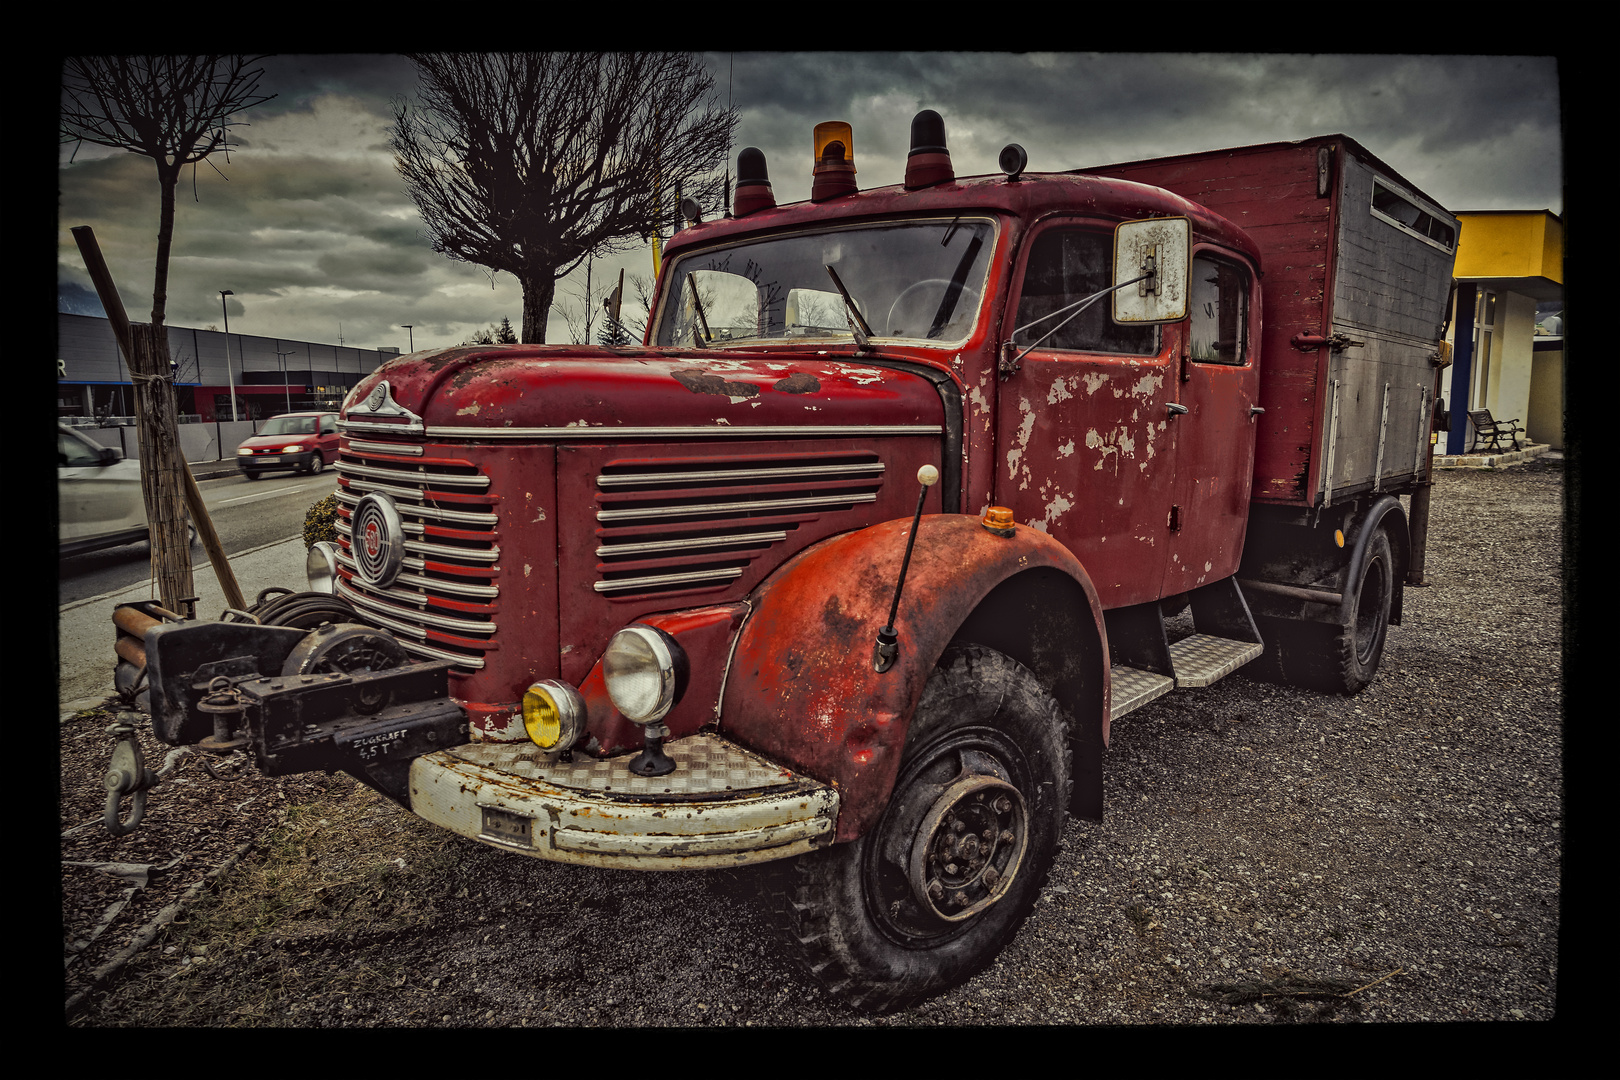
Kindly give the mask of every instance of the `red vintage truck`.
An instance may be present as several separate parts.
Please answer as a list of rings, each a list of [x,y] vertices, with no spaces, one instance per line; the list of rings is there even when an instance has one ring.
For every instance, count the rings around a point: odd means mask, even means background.
[[[311,550],[310,587],[214,622],[121,608],[117,682],[167,744],[252,752],[266,774],[342,768],[443,828],[521,855],[605,867],[670,870],[774,862],[783,920],[819,976],[856,1002],[896,1007],[961,981],[992,959],[1026,918],[1053,860],[1067,813],[1102,816],[1101,762],[1111,722],[1174,688],[1205,686],[1242,666],[1319,691],[1355,692],[1374,676],[1405,585],[1420,575],[1432,413],[1457,221],[1349,138],[1340,135],[1066,173],[1027,173],[1022,149],[1008,146],[999,175],[955,178],[938,114],[919,113],[902,184],[860,191],[848,125],[818,126],[810,201],[776,206],[762,154],[742,151],[734,203],[719,221],[690,221],[669,243],[643,347],[477,346],[418,353],[388,363],[354,389],[342,408],[339,542]],[[113,788],[111,809],[141,784]]]

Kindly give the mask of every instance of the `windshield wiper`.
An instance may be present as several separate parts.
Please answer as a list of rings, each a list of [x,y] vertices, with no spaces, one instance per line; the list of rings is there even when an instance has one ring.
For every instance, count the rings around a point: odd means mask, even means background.
[[[936,339],[950,321],[961,295],[969,271],[983,245],[982,237],[975,235],[969,243],[954,272],[927,334],[928,339]]]
[[[857,308],[848,291],[831,265],[825,265],[827,270],[838,292],[844,301],[849,317],[850,329],[861,349],[870,348],[871,329]]]
[[[698,321],[692,325],[694,349],[710,342],[712,338],[695,282],[694,281],[691,295]],[[702,341],[699,340],[699,324],[701,324]]]

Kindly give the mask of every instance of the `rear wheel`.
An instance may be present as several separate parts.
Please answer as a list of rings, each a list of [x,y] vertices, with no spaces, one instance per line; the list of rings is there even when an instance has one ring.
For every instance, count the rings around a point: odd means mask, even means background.
[[[1263,675],[1274,674],[1290,684],[1329,693],[1353,694],[1364,688],[1375,677],[1384,650],[1397,577],[1392,545],[1387,532],[1380,528],[1370,539],[1360,564],[1352,569],[1343,604],[1334,623],[1318,623],[1279,618],[1256,618],[1262,635],[1268,643],[1266,661],[1273,666],[1272,672],[1256,671]]]
[[[991,962],[1027,918],[1055,857],[1070,793],[1070,753],[1066,720],[1056,702],[1029,670],[1001,653],[978,647],[949,650],[931,675],[916,712],[889,805],[875,827],[859,840],[800,857],[783,868],[786,930],[802,945],[809,968],[838,995],[870,1007],[892,1010],[960,983]]]

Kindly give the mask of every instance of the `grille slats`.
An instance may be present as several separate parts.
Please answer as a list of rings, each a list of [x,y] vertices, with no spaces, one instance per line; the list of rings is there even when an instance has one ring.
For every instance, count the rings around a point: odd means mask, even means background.
[[[711,586],[718,589],[742,576],[751,562],[785,540],[801,524],[877,501],[885,467],[874,452],[847,451],[839,453],[796,455],[790,458],[738,457],[615,460],[604,463],[596,480],[598,563],[594,590],[617,599]]]
[[[339,593],[366,613],[369,619],[396,632],[405,646],[420,656],[452,660],[470,671],[484,667],[484,654],[493,649],[497,625],[494,616],[500,591],[496,581],[499,559],[497,497],[490,492],[491,480],[473,461],[443,454],[443,448],[351,440],[338,459],[340,517],[336,529],[341,542]],[[374,492],[387,494],[397,508],[404,534],[403,570],[387,589],[372,586],[356,574],[351,523],[354,509],[363,495]]]

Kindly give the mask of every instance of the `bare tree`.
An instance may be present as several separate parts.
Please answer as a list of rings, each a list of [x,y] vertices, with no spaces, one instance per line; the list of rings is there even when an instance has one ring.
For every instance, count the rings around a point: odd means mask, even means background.
[[[228,132],[235,114],[275,96],[256,93],[262,69],[254,66],[260,58],[235,55],[139,56],[68,57],[64,67],[60,136],[63,142],[85,142],[132,151],[155,161],[160,185],[160,211],[151,323],[161,328],[165,320],[167,278],[175,213],[175,191],[182,169],[228,147]]]
[[[719,169],[736,123],[735,110],[718,106],[711,77],[694,55],[683,53],[429,54],[411,56],[421,76],[420,103],[396,102],[392,144],[401,176],[427,223],[433,248],[446,256],[512,274],[523,288],[522,342],[543,343],[557,282],[589,255],[601,256],[652,236],[673,213],[676,190],[712,209],[724,198]]]
[[[151,324],[130,326],[88,226],[74,230],[108,314],[118,329],[133,385],[140,452],[143,494],[151,539],[152,563],[163,605],[175,610],[192,592],[192,567],[185,525],[187,508],[203,538],[230,604],[242,607],[241,596],[179,446],[175,397],[165,321],[167,280],[175,214],[175,189],[183,169],[227,148],[234,114],[270,98],[256,91],[262,72],[253,56],[72,56],[65,61],[59,135],[63,142],[86,142],[131,151],[154,160],[161,190]]]

